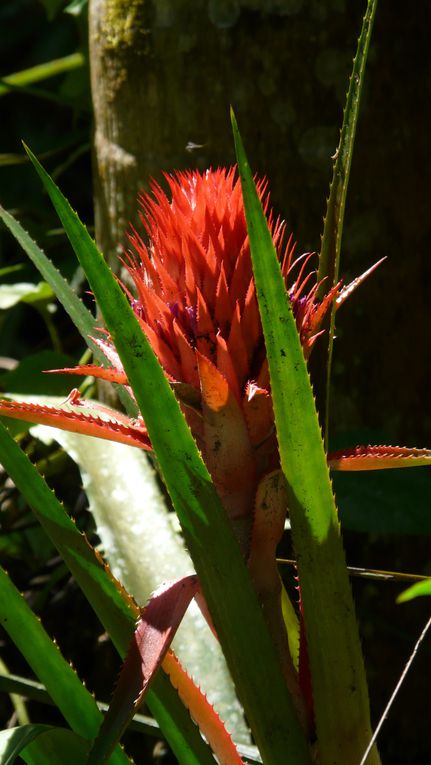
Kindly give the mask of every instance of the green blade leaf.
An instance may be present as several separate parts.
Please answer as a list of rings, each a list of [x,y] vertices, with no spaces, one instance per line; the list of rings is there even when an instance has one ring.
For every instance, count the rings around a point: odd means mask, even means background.
[[[16,758],[25,747],[34,739],[51,729],[51,726],[45,725],[25,725],[0,731],[0,765],[12,765]]]
[[[20,754],[26,765],[53,765],[85,765],[87,758],[90,745],[90,742],[80,737],[75,733],[66,729],[54,727],[44,732],[29,744]]]
[[[293,539],[298,561],[298,568],[312,676],[320,765],[333,765],[359,762],[371,735],[368,697],[363,660],[333,494],[311,386],[296,325],[272,239],[247,160],[233,112],[232,122],[241,181],[257,293],[270,371],[272,396],[282,468],[286,478]],[[373,754],[369,763],[378,762],[378,754]]]
[[[86,741],[69,730],[40,724],[29,724],[18,727],[0,731],[0,765],[12,765],[18,756],[29,765],[46,765],[49,761],[49,765],[84,765],[90,746],[90,742]]]
[[[347,192],[363,83],[377,0],[369,0],[365,14],[349,84],[339,144],[336,152],[333,173],[324,224],[319,262],[318,281],[325,280],[320,289],[320,297],[338,281],[342,234]],[[336,306],[334,301],[326,323],[328,331],[326,343],[319,344],[314,361],[316,366],[318,387],[324,409],[324,429],[327,430],[329,410],[329,383],[331,371]]]
[[[283,681],[278,660],[238,545],[225,512],[170,386],[125,296],[79,218],[33,155],[28,153],[48,192],[90,283],[91,288],[98,302],[143,416],[167,487],[180,520],[187,545],[190,552],[231,671],[247,716],[263,758],[268,765],[291,762],[297,765],[310,761],[307,746],[289,695]]]
[[[91,739],[95,737],[102,722],[102,716],[92,695],[82,684],[75,672],[46,633],[41,624],[2,568],[0,566],[0,595],[1,605],[0,622],[48,692],[68,723],[75,732],[84,738]],[[118,747],[111,759],[112,765],[125,765],[131,761]]]
[[[0,97],[13,90],[20,88],[24,89],[33,84],[83,66],[85,62],[83,53],[77,52],[59,59],[55,59],[3,77],[0,82]]]
[[[398,596],[397,601],[398,603],[402,603],[407,602],[417,597],[422,596],[431,596],[431,578],[425,581],[419,582],[413,585],[406,590]]]
[[[125,656],[134,632],[138,610],[127,595],[108,573],[102,561],[76,527],[30,461],[0,423],[0,462],[11,477],[62,556],[112,640],[121,656]],[[182,765],[214,765],[212,755],[166,676],[160,671],[155,678],[147,699],[148,705],[159,723],[163,733]]]
[[[97,326],[95,319],[46,255],[31,238],[18,221],[0,205],[0,217],[50,286],[86,342],[98,358],[104,360],[104,358],[96,344],[92,343],[89,337],[95,334]]]
[[[10,308],[20,302],[34,303],[40,301],[51,300],[55,297],[48,284],[42,282],[38,284],[18,282],[13,284],[0,284],[0,310],[5,310]]]

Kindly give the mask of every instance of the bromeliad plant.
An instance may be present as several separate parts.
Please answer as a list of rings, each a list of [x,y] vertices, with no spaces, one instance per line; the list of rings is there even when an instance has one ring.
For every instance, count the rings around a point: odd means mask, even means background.
[[[119,384],[128,413],[115,412],[72,391],[65,405],[53,406],[2,400],[1,414],[116,441],[154,452],[197,573],[163,586],[143,610],[117,585],[6,432],[1,431],[0,458],[62,554],[125,660],[111,706],[99,733],[100,716],[88,699],[88,726],[75,713],[65,716],[77,737],[81,760],[93,763],[128,760],[115,744],[144,696],[181,763],[212,763],[240,763],[240,757],[221,721],[168,648],[190,600],[195,596],[222,646],[253,736],[264,763],[358,765],[371,739],[367,684],[329,471],[399,467],[431,463],[431,451],[372,445],[326,455],[306,365],[320,334],[332,341],[334,312],[369,272],[345,288],[338,279],[338,260],[344,204],[361,85],[374,8],[371,2],[364,22],[337,159],[328,211],[329,229],[317,279],[310,254],[295,258],[292,240],[285,241],[285,226],[271,214],[265,184],[253,181],[235,121],[233,125],[240,180],[235,169],[167,175],[168,195],[156,183],[140,200],[148,244],[134,231],[130,234],[131,250],[124,258],[132,286],[126,288],[115,280],[79,219],[31,152],[27,152],[43,181],[84,270],[108,330],[98,331],[92,318],[15,221],[3,211],[2,216],[59,294],[102,365],[86,364],[64,373],[90,375]],[[276,553],[288,510],[297,562],[300,607],[291,604],[278,576]],[[366,761],[380,763],[375,746]],[[190,720],[189,713],[204,735],[204,741]]]
[[[61,371],[98,377],[124,386],[145,416],[131,417],[84,400],[75,389],[64,405],[56,407],[3,400],[0,405],[1,413],[155,451],[175,506],[179,507],[183,528],[219,636],[225,635],[226,618],[213,577],[225,579],[224,599],[234,590],[237,610],[244,595],[228,577],[234,554],[259,620],[248,629],[262,630],[267,649],[272,642],[272,665],[291,696],[280,693],[285,705],[279,752],[269,743],[268,762],[277,761],[281,751],[291,752],[292,761],[308,761],[307,744],[316,738],[320,762],[357,762],[370,737],[365,680],[338,527],[318,424],[305,365],[332,302],[338,307],[369,272],[345,288],[336,282],[319,301],[315,272],[306,269],[312,255],[295,258],[291,239],[284,245],[284,224],[272,218],[264,185],[254,188],[237,131],[235,132],[243,187],[232,169],[168,176],[169,197],[156,185],[141,201],[149,245],[134,231],[130,237],[134,252],[127,259],[127,269],[135,287],[134,295],[114,282],[87,235],[35,158],[31,156],[87,269],[96,298],[111,290],[112,301],[103,301],[110,335],[91,338],[108,366],[85,365]],[[167,650],[175,630],[191,598],[201,592],[194,575],[158,592],[143,614],[108,716],[93,752],[91,762],[102,761],[140,700]],[[282,534],[288,507],[297,557],[301,597],[298,627],[290,609],[289,630],[300,633],[300,656],[291,651],[295,636],[288,638],[281,606],[281,586],[276,563],[276,548]],[[238,761],[234,748],[208,705],[170,653],[162,665],[218,755],[228,762]],[[327,456],[332,469],[362,469],[427,463],[431,458],[430,451],[381,447],[364,447]],[[235,679],[250,721],[254,703],[242,689],[251,665]],[[222,560],[210,554],[218,537],[230,569],[223,571]],[[119,330],[111,317],[125,314],[124,325]],[[231,647],[234,672],[240,663]],[[172,392],[177,396],[187,423],[183,420]],[[273,704],[268,735],[276,712]],[[257,738],[260,723],[251,728]],[[260,202],[267,212],[268,228]],[[203,457],[204,466],[189,431]]]

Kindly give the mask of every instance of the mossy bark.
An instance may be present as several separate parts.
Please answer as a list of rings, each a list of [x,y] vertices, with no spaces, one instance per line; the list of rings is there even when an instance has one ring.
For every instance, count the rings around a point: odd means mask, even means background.
[[[94,189],[96,238],[99,246],[113,269],[118,271],[124,236],[130,222],[135,220],[136,198],[143,181],[145,171],[142,162],[143,148],[147,143],[145,132],[146,120],[142,118],[140,88],[148,47],[149,32],[145,19],[149,4],[138,0],[130,2],[123,0],[91,0],[89,8],[89,43],[92,96],[94,112]]]

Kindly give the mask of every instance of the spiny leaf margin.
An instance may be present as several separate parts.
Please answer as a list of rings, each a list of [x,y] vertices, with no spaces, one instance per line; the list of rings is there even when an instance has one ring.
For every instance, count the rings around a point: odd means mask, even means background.
[[[67,722],[76,733],[86,739],[94,738],[102,721],[102,716],[92,695],[80,681],[76,673],[62,655],[57,645],[51,640],[40,622],[30,609],[23,597],[15,587],[0,565],[0,588],[2,608],[0,615],[0,622],[48,692]],[[118,748],[110,759],[111,765],[124,765],[131,762],[123,751]]]
[[[309,752],[290,697],[283,682],[278,661],[240,550],[207,469],[202,460],[184,417],[166,378],[124,294],[87,231],[64,197],[29,149],[27,153],[40,176],[85,272],[123,365],[142,414],[167,487],[176,510],[226,657],[255,738],[264,760],[268,765],[309,763]]]
[[[134,633],[136,620],[139,614],[138,608],[112,575],[108,568],[76,527],[34,466],[11,437],[0,422],[0,462],[23,495],[66,563],[113,642],[121,656],[125,656]],[[182,765],[215,765],[209,749],[199,734],[193,722],[164,673],[158,672],[147,697],[147,703],[159,723],[163,733]]]
[[[91,342],[90,337],[96,333],[97,324],[95,319],[50,260],[17,220],[0,205],[0,218],[21,246],[46,281],[52,289],[84,339],[89,345],[97,357],[104,360],[104,358],[96,344]]]
[[[318,279],[320,283],[319,296],[336,284],[338,279],[344,216],[349,179],[365,69],[377,4],[377,0],[369,0],[364,17],[356,54],[354,59],[344,111],[339,143],[336,153],[330,190],[324,222],[319,260]],[[324,389],[323,404],[325,408],[324,415],[325,440],[327,435],[329,408],[330,381],[335,323],[336,304],[334,300],[329,318],[325,323],[328,330],[325,352],[319,352],[318,357],[322,367],[318,372]]]

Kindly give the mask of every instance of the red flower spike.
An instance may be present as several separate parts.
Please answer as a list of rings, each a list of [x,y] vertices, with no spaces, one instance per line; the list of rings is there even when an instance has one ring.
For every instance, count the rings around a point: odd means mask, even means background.
[[[198,421],[194,413],[184,410],[221,496],[231,517],[252,519],[254,499],[261,478],[278,464],[277,447],[273,426],[273,416],[263,338],[252,271],[251,259],[240,184],[233,168],[203,173],[185,172],[165,177],[171,194],[169,199],[158,184],[152,184],[152,195],[141,195],[142,221],[148,236],[147,246],[134,229],[129,237],[138,259],[129,252],[127,269],[136,286],[137,296],[132,305],[152,346],[171,381],[185,383],[194,387],[202,399],[202,417]],[[314,274],[306,273],[309,256],[300,265],[298,277],[289,294],[308,355],[324,315],[337,291],[335,287],[322,309],[316,298],[316,288],[311,286]],[[272,217],[266,192],[266,181],[261,181],[258,186],[286,278],[294,268],[294,247],[291,237],[283,251],[284,223]],[[213,406],[215,391],[226,396],[224,405]],[[257,381],[256,397],[249,396],[251,388]]]

